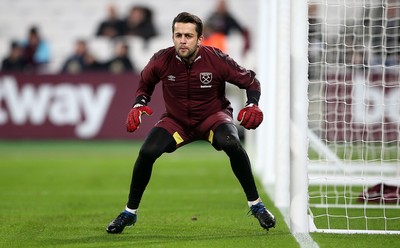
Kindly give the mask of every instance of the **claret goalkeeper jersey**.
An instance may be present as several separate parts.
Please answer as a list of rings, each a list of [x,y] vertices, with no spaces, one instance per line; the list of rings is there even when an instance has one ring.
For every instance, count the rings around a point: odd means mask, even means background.
[[[171,117],[178,120],[185,125],[192,126],[197,124],[212,114],[222,110],[231,108],[229,100],[226,98],[225,93],[226,81],[248,91],[260,92],[260,85],[252,70],[247,70],[236,63],[233,59],[216,48],[205,46],[200,46],[197,56],[191,65],[186,65],[176,52],[174,47],[170,47],[159,51],[152,56],[149,62],[142,71],[136,96],[144,95],[150,98],[158,82],[162,84],[163,95],[165,103],[166,114]]]

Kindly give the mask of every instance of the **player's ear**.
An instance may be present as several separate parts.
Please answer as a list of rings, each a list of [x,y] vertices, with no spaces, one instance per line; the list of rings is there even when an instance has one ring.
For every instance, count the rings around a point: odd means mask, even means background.
[[[201,45],[204,38],[204,36],[202,35],[198,38],[197,45],[198,46],[200,46]]]

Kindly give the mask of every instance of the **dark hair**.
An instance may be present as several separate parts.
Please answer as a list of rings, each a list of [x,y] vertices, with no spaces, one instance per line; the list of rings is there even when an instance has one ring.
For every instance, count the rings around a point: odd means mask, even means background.
[[[34,35],[36,35],[40,32],[38,32],[38,27],[36,26],[31,26],[29,30],[29,34]]]
[[[187,12],[180,12],[174,19],[172,25],[172,32],[174,32],[174,27],[175,23],[179,22],[180,23],[191,23],[196,25],[196,31],[198,34],[198,36],[201,36],[203,33],[203,25],[202,21],[198,16],[191,14]]]
[[[10,48],[13,49],[20,47],[19,43],[15,40],[12,40],[10,44]]]

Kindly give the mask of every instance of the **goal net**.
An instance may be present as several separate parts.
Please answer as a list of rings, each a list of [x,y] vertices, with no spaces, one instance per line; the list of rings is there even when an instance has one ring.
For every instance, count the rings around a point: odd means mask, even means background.
[[[309,142],[308,165],[308,213],[310,218],[311,230],[317,232],[400,233],[400,69],[400,0],[314,0],[308,2],[309,33],[308,38],[308,74],[309,78],[308,97],[308,138]]]

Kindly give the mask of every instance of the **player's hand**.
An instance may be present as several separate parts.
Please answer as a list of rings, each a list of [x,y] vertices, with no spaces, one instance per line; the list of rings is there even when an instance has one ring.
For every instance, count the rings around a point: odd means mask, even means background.
[[[147,106],[139,104],[136,104],[130,111],[128,114],[126,122],[126,127],[128,132],[133,132],[137,129],[138,129],[141,122],[141,116],[144,114],[148,115],[152,115],[153,113],[153,111]]]
[[[257,105],[253,104],[249,104],[239,112],[237,119],[238,120],[240,125],[247,129],[255,129],[262,123],[263,119],[263,114],[262,112]]]

